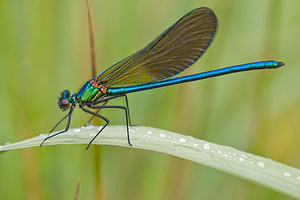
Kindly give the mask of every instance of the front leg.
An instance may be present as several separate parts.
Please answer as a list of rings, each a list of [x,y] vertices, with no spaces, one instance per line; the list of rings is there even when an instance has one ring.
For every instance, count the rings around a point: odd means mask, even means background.
[[[61,120],[60,120],[50,132],[49,134],[63,121],[67,116],[68,118],[68,120],[65,130],[59,132],[49,136],[44,139],[40,145],[41,146],[43,145],[45,141],[51,138],[61,134],[67,131],[68,131],[70,125],[71,117],[73,110],[75,106],[73,105],[72,105],[68,114]]]

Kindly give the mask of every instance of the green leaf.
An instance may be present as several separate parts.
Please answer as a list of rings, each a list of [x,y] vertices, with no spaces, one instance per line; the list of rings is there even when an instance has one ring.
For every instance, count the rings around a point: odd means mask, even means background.
[[[130,127],[130,138],[133,146],[129,146],[127,142],[126,131],[126,126],[109,126],[96,138],[93,144],[97,144],[116,145],[131,148],[136,148],[156,151],[165,153],[196,162],[245,179],[271,189],[295,198],[300,198],[300,170],[280,163],[272,160],[248,153],[226,146],[216,144],[194,138],[190,136],[183,135],[155,128],[138,126]],[[69,131],[46,141],[43,146],[47,145],[68,144],[88,144],[89,142],[102,127],[89,125],[81,128],[70,129]],[[0,152],[29,147],[39,146],[43,140],[49,134],[41,134],[39,136],[19,142],[0,146]]]

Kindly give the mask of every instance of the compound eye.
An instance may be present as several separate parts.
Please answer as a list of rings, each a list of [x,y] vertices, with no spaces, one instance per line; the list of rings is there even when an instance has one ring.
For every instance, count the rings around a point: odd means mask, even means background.
[[[68,90],[64,90],[63,92],[62,90],[61,96],[64,97],[68,97],[66,98],[70,97],[70,91]]]
[[[64,110],[63,111],[67,110],[69,108],[70,104],[68,99],[62,99],[62,100],[58,102],[60,108]]]

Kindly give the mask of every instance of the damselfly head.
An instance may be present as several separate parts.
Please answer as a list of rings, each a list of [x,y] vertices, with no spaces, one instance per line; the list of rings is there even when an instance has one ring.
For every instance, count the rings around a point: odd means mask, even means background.
[[[59,99],[58,104],[60,108],[64,111],[68,109],[70,105],[69,99],[70,95],[70,91],[69,90],[65,90],[61,93],[61,97]]]

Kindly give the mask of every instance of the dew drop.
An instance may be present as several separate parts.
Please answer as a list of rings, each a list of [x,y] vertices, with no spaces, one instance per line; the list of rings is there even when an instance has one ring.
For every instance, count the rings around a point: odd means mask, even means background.
[[[300,176],[298,176],[297,175],[296,180],[300,180]]]
[[[248,163],[252,165],[254,163],[252,161],[248,161],[250,162]]]
[[[241,154],[240,157],[247,158],[248,158],[248,156],[243,154]]]
[[[258,167],[263,168],[265,168],[265,163],[260,161],[257,162]]]
[[[222,154],[222,151],[218,150],[217,152],[220,154]]]
[[[76,133],[82,131],[78,128],[76,129],[74,129],[73,132]]]
[[[206,143],[206,144],[203,145],[203,149],[208,150],[212,147],[210,145]]]
[[[242,163],[244,160],[244,158],[240,157],[239,159]]]
[[[185,138],[181,138],[180,137],[179,142],[184,143],[186,142],[186,139]]]
[[[194,146],[195,147],[199,146],[200,145],[196,143],[192,145]]]
[[[162,138],[166,138],[168,136],[166,134],[162,133],[161,133],[158,135]]]
[[[285,172],[284,170],[283,174],[284,176],[289,177],[291,176],[291,173],[289,172]]]
[[[150,135],[152,134],[152,131],[147,131],[147,134]]]
[[[129,129],[129,132],[133,133],[137,132],[135,130],[131,129]]]

